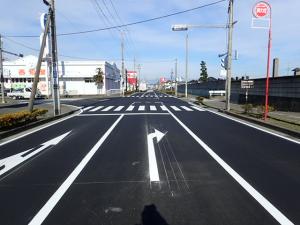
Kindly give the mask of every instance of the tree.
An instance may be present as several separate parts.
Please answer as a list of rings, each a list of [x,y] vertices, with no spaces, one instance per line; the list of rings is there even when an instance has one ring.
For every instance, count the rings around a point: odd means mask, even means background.
[[[201,61],[200,66],[201,68],[200,69],[201,73],[200,71],[200,76],[199,81],[207,81],[208,77],[206,62],[205,61]]]
[[[96,68],[97,74],[93,76],[93,81],[94,79],[95,84],[99,86],[99,85],[103,84],[104,74],[101,68],[97,68],[97,70]]]
[[[96,70],[97,74],[93,76],[93,80],[97,86],[97,93],[100,94],[101,94],[101,91],[104,79],[104,74],[101,68],[97,68]]]

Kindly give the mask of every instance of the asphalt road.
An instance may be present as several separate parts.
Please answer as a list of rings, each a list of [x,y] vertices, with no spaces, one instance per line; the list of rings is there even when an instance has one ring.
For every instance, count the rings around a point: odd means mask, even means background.
[[[138,225],[159,225],[256,224],[300,224],[300,142],[269,133],[227,118],[167,95],[156,92],[136,93],[131,97],[73,101],[68,103],[83,107],[82,113],[16,139],[0,145],[0,224],[47,224]]]

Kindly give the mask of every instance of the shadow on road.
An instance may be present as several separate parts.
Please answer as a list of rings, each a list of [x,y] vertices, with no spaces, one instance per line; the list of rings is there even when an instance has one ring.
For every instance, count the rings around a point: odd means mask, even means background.
[[[149,205],[147,205],[145,206],[143,211],[141,214],[141,223],[134,225],[169,225],[167,222],[161,215],[157,210],[156,206],[153,204]]]

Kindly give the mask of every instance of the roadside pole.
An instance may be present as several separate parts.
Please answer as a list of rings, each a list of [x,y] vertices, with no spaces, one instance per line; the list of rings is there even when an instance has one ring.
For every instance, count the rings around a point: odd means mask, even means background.
[[[177,86],[178,88],[177,83],[177,57],[175,60],[175,95],[177,98]]]
[[[4,92],[4,83],[3,68],[3,64],[2,49],[2,38],[0,33],[0,69],[1,79],[0,77],[1,81],[1,93],[2,103],[5,103]]]
[[[228,10],[229,15],[229,19],[228,28],[229,28],[228,33],[228,45],[227,54],[228,60],[227,64],[226,85],[226,110],[229,111],[230,111],[230,104],[231,86],[232,60],[232,43],[233,25],[233,0],[229,0],[229,12]]]
[[[56,31],[55,12],[55,0],[51,0],[50,8],[51,32],[51,41],[52,61],[52,67],[53,93],[54,113],[55,116],[60,114],[60,110],[59,87],[58,68],[57,49]]]
[[[49,29],[50,21],[50,14],[48,14],[47,19],[41,46],[37,63],[34,80],[32,85],[32,89],[28,106],[28,111],[31,112],[33,111],[33,107],[36,93],[37,88],[37,84],[39,80],[40,71],[42,62],[43,55],[45,47],[47,35]]]
[[[186,37],[186,63],[185,67],[186,65],[185,72],[185,98],[188,99],[188,90],[187,92],[188,86],[188,32],[187,30]]]
[[[122,62],[122,66],[121,71],[122,69],[121,74],[122,78],[121,79],[122,84],[121,86],[122,96],[124,96],[124,89],[123,85],[124,79],[124,41],[123,32],[121,32],[121,50]]]

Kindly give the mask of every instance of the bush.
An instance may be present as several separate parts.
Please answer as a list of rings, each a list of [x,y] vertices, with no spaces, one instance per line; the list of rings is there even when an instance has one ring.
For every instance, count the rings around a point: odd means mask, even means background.
[[[34,109],[32,113],[31,113],[28,111],[22,111],[13,113],[9,113],[1,115],[0,118],[0,129],[5,129],[14,127],[26,124],[33,121],[36,121],[38,116],[44,115],[44,114],[48,112],[48,110],[44,109]]]
[[[257,112],[260,114],[264,114],[265,110],[265,105],[261,105],[257,107]],[[269,104],[268,111],[270,112],[275,111],[275,107],[270,105]]]
[[[201,96],[197,96],[196,99],[198,103],[202,103],[205,98]]]
[[[252,113],[253,107],[253,105],[251,104],[246,104],[241,107],[244,109],[244,113],[249,114],[247,113]]]

